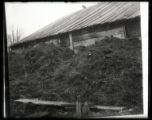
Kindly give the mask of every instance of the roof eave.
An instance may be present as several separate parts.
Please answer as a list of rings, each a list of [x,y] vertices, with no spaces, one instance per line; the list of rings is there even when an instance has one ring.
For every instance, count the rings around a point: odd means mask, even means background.
[[[32,39],[27,41],[21,41],[13,44],[9,46],[10,48],[13,47],[23,44],[29,43],[32,42],[43,39],[45,38],[58,36],[62,34],[65,34],[76,31],[83,29],[90,28],[88,27],[93,27],[99,25],[103,25],[115,23],[119,22],[123,22],[128,20],[137,19],[135,18],[140,18],[140,15],[136,16],[132,18],[131,18],[127,19],[129,18],[119,19],[115,21],[102,23],[103,24],[96,24],[89,26],[82,27],[78,29],[73,29],[75,30],[63,32],[48,36],[37,39],[33,39],[32,41]]]

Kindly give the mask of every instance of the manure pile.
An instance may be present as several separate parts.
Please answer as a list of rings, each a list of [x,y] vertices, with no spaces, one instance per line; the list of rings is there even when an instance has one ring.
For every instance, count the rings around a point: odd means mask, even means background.
[[[92,103],[101,105],[118,106],[126,106],[130,107],[135,106],[142,106],[142,82],[141,47],[141,41],[134,39],[126,39],[108,38],[95,43],[95,45],[87,47],[79,47],[79,52],[76,54],[68,48],[56,46],[52,44],[48,45],[43,43],[36,46],[27,50],[25,50],[20,53],[16,53],[10,52],[8,55],[10,87],[10,97],[12,101],[19,98],[36,98],[44,100],[57,101],[63,101],[72,102],[76,101],[76,97],[80,95],[82,101],[87,101]],[[12,108],[17,105],[12,106]]]

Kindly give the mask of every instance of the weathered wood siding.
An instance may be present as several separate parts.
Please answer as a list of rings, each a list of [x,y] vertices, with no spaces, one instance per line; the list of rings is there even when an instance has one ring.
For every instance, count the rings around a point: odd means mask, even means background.
[[[75,47],[80,46],[88,46],[94,44],[96,43],[94,42],[101,40],[105,37],[108,36],[108,37],[112,36],[121,38],[125,38],[125,31],[124,26],[118,26],[120,27],[110,28],[112,27],[107,27],[107,29],[104,28],[103,30],[101,27],[101,30],[97,29],[98,30],[94,29],[94,31],[89,30],[87,31],[80,31],[78,35],[78,32],[77,34],[73,34],[73,38],[74,44]]]
[[[51,39],[51,40],[44,42],[47,44],[52,44],[53,42],[54,45],[58,45],[59,41],[59,39]]]
[[[95,38],[91,39],[81,41],[75,42],[74,43],[74,47],[83,46],[87,46],[95,44],[95,40],[96,41],[100,40],[98,38]]]

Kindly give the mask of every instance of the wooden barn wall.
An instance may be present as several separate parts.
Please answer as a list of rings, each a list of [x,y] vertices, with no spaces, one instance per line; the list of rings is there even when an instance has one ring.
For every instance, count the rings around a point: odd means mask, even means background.
[[[128,38],[135,37],[141,37],[141,33],[140,20],[139,19],[137,20],[131,21],[127,23],[126,24],[126,33]]]
[[[51,40],[44,42],[47,44],[51,44],[58,45],[59,41],[58,39],[49,39]]]
[[[28,43],[21,44],[17,46],[11,48],[11,50],[13,50],[15,52],[20,52],[25,49],[28,49],[29,48],[38,46],[40,43],[52,44],[53,43],[55,45],[59,45],[59,39],[55,38],[57,39],[53,38],[54,39],[48,38],[43,38],[43,39],[32,41]]]
[[[74,47],[81,46],[88,46],[94,44],[96,43],[94,42],[101,40],[105,37],[107,36],[111,36],[111,35],[115,37],[123,38],[128,37],[128,38],[135,37],[139,37],[141,36],[140,19],[135,19],[127,22],[117,23],[115,23],[103,26],[99,25],[92,27],[91,27],[84,29],[73,32],[72,33],[72,38]],[[46,44],[50,44],[52,43],[56,45],[58,45],[60,44],[61,46],[68,47],[70,46],[69,34],[68,33],[64,34],[57,36],[53,38],[45,38],[37,40],[32,41],[29,43],[22,44],[18,46],[12,48],[17,49],[21,48],[23,49],[27,47],[34,46],[42,42],[45,42]]]
[[[125,33],[124,24],[116,24],[118,25],[114,25],[104,26],[103,27],[99,26],[94,28],[91,28],[77,32],[78,33],[73,33],[72,36],[74,44],[75,47],[80,46],[88,46],[96,43],[94,42],[97,41],[98,41],[103,39],[104,37],[109,36],[109,37],[112,36],[121,38],[125,38]]]

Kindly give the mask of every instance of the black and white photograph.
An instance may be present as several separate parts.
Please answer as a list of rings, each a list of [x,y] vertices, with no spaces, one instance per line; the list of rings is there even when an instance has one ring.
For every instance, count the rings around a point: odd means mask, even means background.
[[[63,2],[4,2],[5,10],[6,38],[6,51],[8,67],[8,76],[5,80],[4,95],[4,106],[9,106],[4,111],[4,116],[14,118],[76,118],[80,119],[87,118],[132,118],[148,117],[148,33],[148,2],[113,2],[109,1],[95,2]],[[6,113],[9,107],[9,114]],[[6,90],[8,94],[5,93]]]

